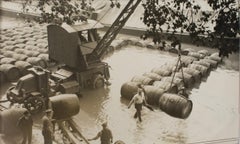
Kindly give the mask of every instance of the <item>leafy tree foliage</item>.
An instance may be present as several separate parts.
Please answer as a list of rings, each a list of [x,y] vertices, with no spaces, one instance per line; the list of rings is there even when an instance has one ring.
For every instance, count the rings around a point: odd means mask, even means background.
[[[144,13],[141,19],[148,28],[145,34],[141,37],[144,39],[151,37],[154,43],[160,44],[164,47],[166,43],[163,39],[168,39],[172,41],[172,46],[180,45],[182,40],[181,35],[184,33],[188,33],[195,44],[211,44],[211,46],[220,49],[220,56],[228,56],[229,53],[236,52],[239,48],[238,41],[234,40],[239,34],[239,17],[237,4],[236,0],[207,0],[207,4],[213,9],[209,11],[202,11],[200,6],[193,0],[143,0],[142,5],[144,8]],[[31,5],[34,1],[41,12],[41,17],[37,20],[41,23],[53,23],[60,24],[64,22],[71,24],[77,21],[85,21],[95,9],[91,5],[94,0],[24,0],[24,7],[27,11],[27,5]],[[111,3],[111,7],[120,7],[119,0],[109,0]],[[165,33],[170,33],[167,38]],[[175,36],[180,35],[180,37]]]
[[[162,0],[161,2],[157,0],[148,0],[143,4],[144,10],[144,14],[142,18],[143,22],[147,25],[148,29],[146,33],[141,37],[144,39],[152,36],[154,43],[165,43],[164,39],[166,35],[162,35],[166,28],[166,32],[171,33],[167,38],[173,41],[172,46],[174,47],[181,43],[181,36],[176,38],[176,34],[188,33],[191,38],[193,43],[211,44],[211,46],[219,49],[220,51],[219,56],[228,56],[229,53],[236,52],[239,48],[239,44],[237,38],[239,31],[239,19],[237,2],[234,0],[207,0],[207,4],[212,8],[212,11],[201,11],[201,7],[192,0]]]

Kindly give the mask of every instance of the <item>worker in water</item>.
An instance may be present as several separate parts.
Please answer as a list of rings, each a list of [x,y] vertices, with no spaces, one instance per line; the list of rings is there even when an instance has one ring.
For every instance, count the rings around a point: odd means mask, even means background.
[[[142,88],[138,88],[138,91],[136,95],[134,95],[130,102],[128,106],[129,109],[133,103],[134,103],[136,111],[135,115],[134,113],[134,118],[137,118],[137,116],[140,122],[142,121],[141,116],[141,112],[143,103],[147,103],[146,102],[145,98],[143,94],[143,90]]]
[[[94,138],[90,139],[88,139],[89,141],[98,139],[100,137],[101,144],[109,144],[113,142],[113,138],[111,130],[107,127],[107,122],[105,122],[102,124],[102,128],[103,128]]]
[[[53,115],[53,111],[51,109],[47,109],[45,112],[45,114],[42,119],[42,134],[44,138],[44,144],[52,144],[53,138],[54,138],[53,133],[54,135],[53,129],[53,125],[52,121],[53,121],[52,117]]]
[[[27,144],[28,141],[28,144],[31,144],[32,136],[32,129],[33,121],[30,113],[28,112],[30,111],[25,111],[21,117],[19,119],[17,125],[21,130],[22,131],[23,139],[22,144]]]

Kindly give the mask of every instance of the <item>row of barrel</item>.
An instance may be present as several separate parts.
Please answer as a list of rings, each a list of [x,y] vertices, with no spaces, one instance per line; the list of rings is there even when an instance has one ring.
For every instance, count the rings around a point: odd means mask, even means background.
[[[121,88],[121,96],[125,98],[130,100],[137,92],[138,86],[140,84],[144,85],[145,94],[148,103],[152,105],[159,105],[160,109],[170,115],[175,117],[184,119],[188,117],[191,113],[193,104],[188,98],[178,94],[179,90],[184,87],[189,88],[189,89],[193,87],[194,83],[201,82],[202,77],[206,77],[212,69],[217,67],[218,64],[221,60],[217,53],[211,54],[206,50],[201,50],[197,52],[192,52],[192,55],[188,56],[181,56],[181,67],[176,65],[179,58],[173,61],[156,68],[154,68],[149,72],[147,72],[140,76],[134,76],[130,81],[123,84]]]
[[[27,73],[27,69],[33,66],[39,66],[45,68],[48,66],[48,51],[47,32],[46,25],[42,25],[36,24],[32,25],[26,24],[15,28],[3,29],[1,30],[0,45],[0,83],[3,83],[8,81],[11,82],[18,80],[21,76],[26,74]]]

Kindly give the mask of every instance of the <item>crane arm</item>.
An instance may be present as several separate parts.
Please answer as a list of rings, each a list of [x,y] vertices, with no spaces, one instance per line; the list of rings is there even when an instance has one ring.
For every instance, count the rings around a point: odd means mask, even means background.
[[[108,30],[103,37],[99,42],[96,47],[91,54],[87,57],[87,61],[91,63],[92,62],[96,61],[100,61],[100,60],[104,54],[104,53],[108,47],[109,47],[111,43],[115,38],[119,32],[125,24],[126,22],[135,10],[137,6],[138,6],[141,1],[142,0],[129,0],[129,1],[117,18]]]

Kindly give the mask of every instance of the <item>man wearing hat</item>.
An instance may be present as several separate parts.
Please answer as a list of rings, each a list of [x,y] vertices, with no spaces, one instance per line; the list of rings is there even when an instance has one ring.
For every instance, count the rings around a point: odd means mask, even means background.
[[[45,114],[42,119],[42,134],[44,138],[44,144],[52,144],[53,138],[53,125],[52,121],[53,111],[51,109],[47,109],[45,112]]]
[[[100,136],[101,144],[109,144],[113,142],[113,138],[111,130],[108,128],[107,127],[107,122],[104,122],[102,125],[103,129],[97,134],[98,135],[91,139],[88,139],[89,141],[98,139]]]
[[[26,110],[26,112],[25,110],[23,114],[19,119],[17,125],[21,130],[23,135],[23,139],[22,144],[27,144],[28,141],[28,144],[31,144],[32,134],[32,129],[33,121],[30,113],[28,113],[30,112]]]

